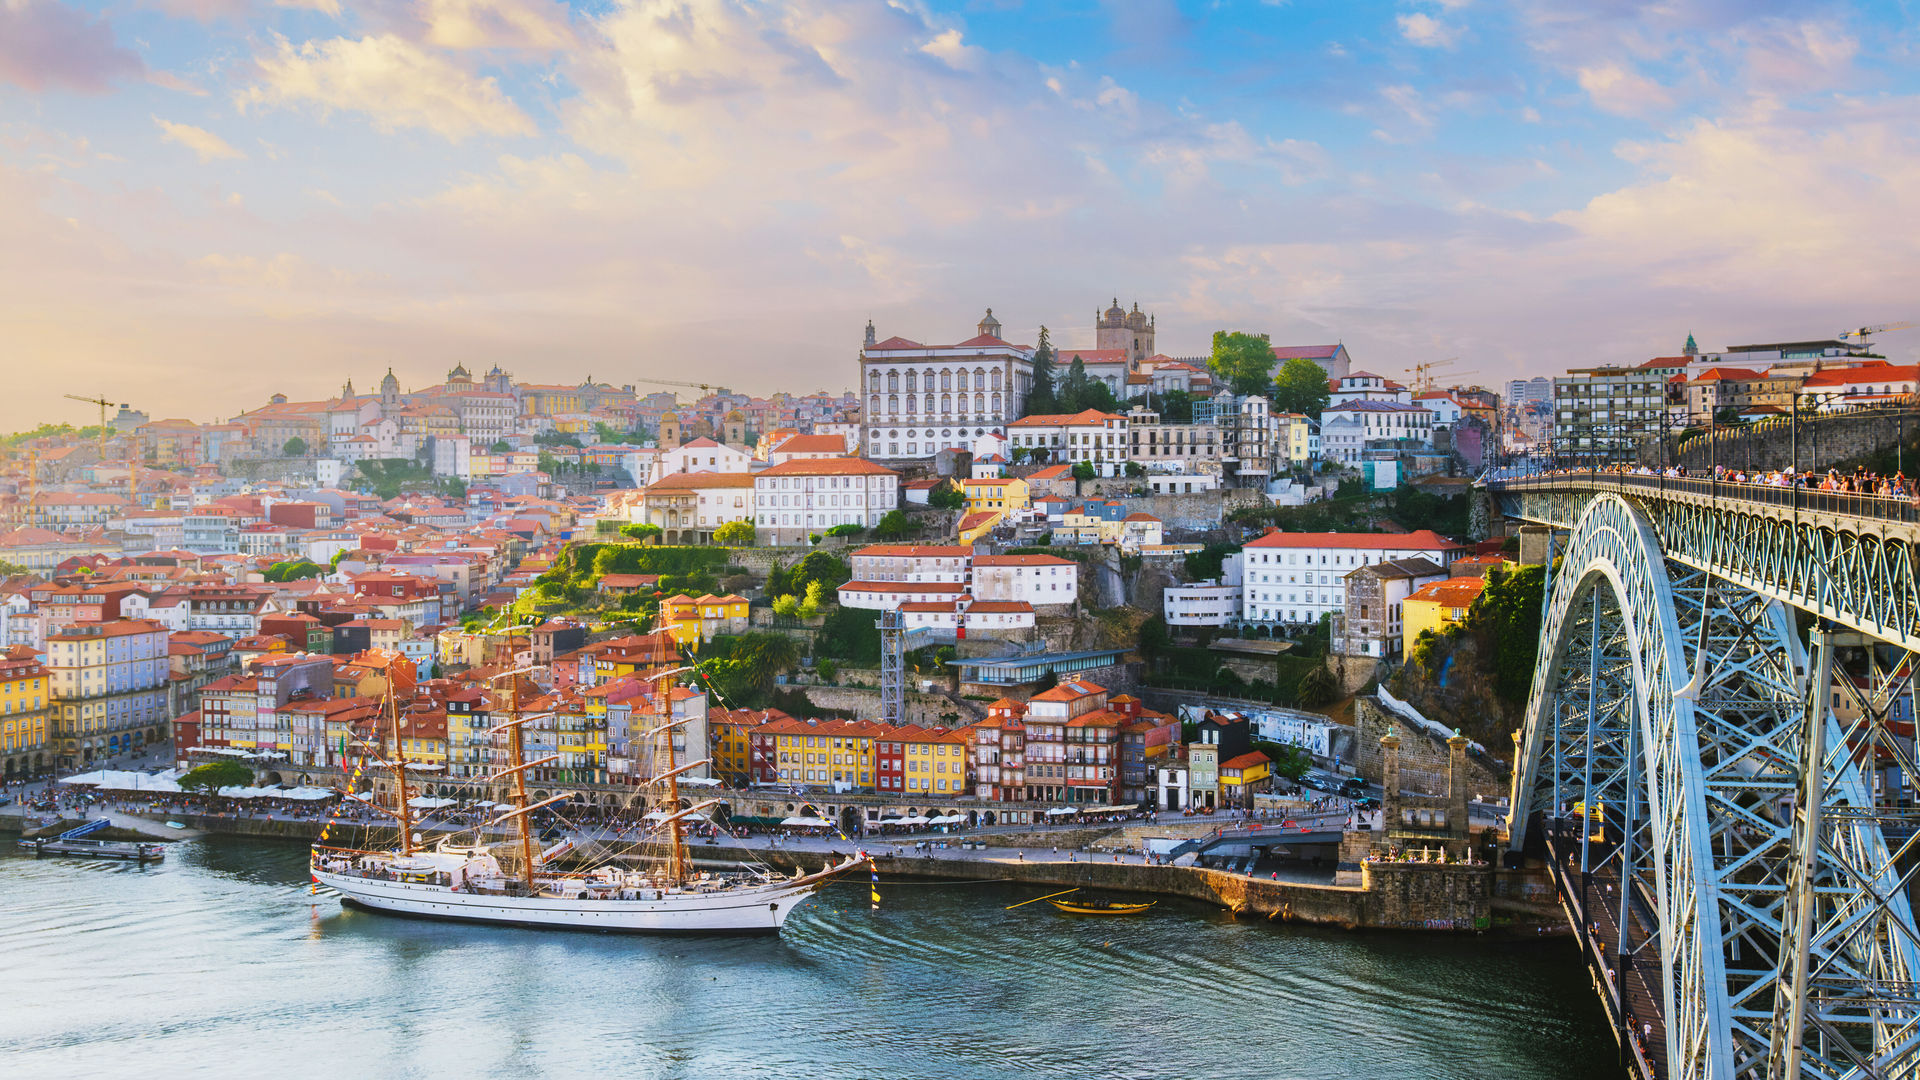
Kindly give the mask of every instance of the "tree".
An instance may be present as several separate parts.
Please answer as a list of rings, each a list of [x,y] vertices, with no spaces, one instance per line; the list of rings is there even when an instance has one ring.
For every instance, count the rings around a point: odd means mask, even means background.
[[[236,761],[225,760],[212,762],[195,767],[176,781],[178,787],[187,791],[198,791],[211,795],[224,787],[248,787],[252,785],[254,777],[253,771]]]
[[[1038,343],[1032,364],[1031,385],[1023,411],[1028,415],[1056,413],[1060,411],[1055,384],[1055,357],[1047,328],[1043,325],[1039,331]]]
[[[771,609],[779,616],[792,618],[799,616],[799,599],[790,593],[774,598]]]
[[[1275,359],[1270,343],[1262,336],[1239,332],[1217,331],[1214,335],[1208,366],[1218,382],[1226,384],[1236,394],[1261,394],[1269,392],[1269,378]]]
[[[1312,668],[1301,678],[1295,693],[1296,704],[1301,708],[1312,709],[1331,703],[1338,697],[1338,688],[1326,666],[1322,664]]]
[[[1086,373],[1084,360],[1076,353],[1070,362],[1067,375],[1062,381],[1057,395],[1060,412],[1069,413],[1080,411],[1084,407],[1080,403],[1087,392],[1089,378]]]
[[[1270,759],[1272,772],[1293,781],[1302,779],[1312,767],[1311,756],[1302,748],[1294,745],[1260,741],[1251,743],[1253,749],[1263,753]]]
[[[30,569],[22,565],[0,560],[0,578],[5,578],[31,574]]]
[[[1327,373],[1317,364],[1305,357],[1293,357],[1286,361],[1274,378],[1273,403],[1275,412],[1298,413],[1317,418],[1327,406],[1330,396]]]
[[[815,665],[818,676],[825,682],[832,683],[838,672],[838,665],[832,659],[821,659]]]
[[[663,534],[663,530],[660,526],[648,523],[637,523],[623,526],[619,530],[622,536],[641,541],[657,541]]]
[[[819,533],[811,533],[809,536],[809,542],[812,546],[817,547],[823,542],[823,536]]]
[[[876,538],[882,540],[895,540],[904,538],[911,534],[914,530],[906,515],[899,508],[887,512],[876,526],[874,532]]]
[[[827,531],[827,535],[834,537],[850,537],[857,536],[865,531],[864,526],[853,523],[845,523],[831,527]]]
[[[283,445],[282,452],[284,457],[301,457],[306,455],[309,447],[303,438],[296,436],[286,441]]]
[[[805,593],[814,584],[818,583],[829,589],[834,589],[852,579],[849,563],[828,551],[816,550],[810,552],[796,563],[787,573],[785,591],[797,594]]]
[[[1024,463],[1030,452],[1028,447],[1016,446],[1011,449],[1012,461],[1016,465]]]
[[[1094,479],[1097,474],[1094,467],[1090,462],[1076,462],[1072,467],[1071,474],[1074,479],[1082,482]]]
[[[321,567],[304,558],[279,562],[268,568],[263,575],[264,580],[271,583],[281,583],[319,576],[325,572]]]
[[[803,599],[799,602],[798,613],[801,618],[812,618],[817,616],[828,601],[825,583],[816,579],[808,584]]]
[[[1141,653],[1150,660],[1169,645],[1171,640],[1168,625],[1160,614],[1153,614],[1143,621],[1137,634],[1137,644]]]
[[[713,538],[716,543],[731,547],[753,546],[756,542],[757,537],[755,525],[751,521],[737,520],[722,524],[714,531]]]
[[[1146,476],[1146,468],[1136,461],[1129,460],[1125,464],[1124,469],[1126,477],[1135,478]]]
[[[488,452],[491,454],[503,454],[511,452],[512,448],[510,444],[504,440],[498,440],[491,445]]]
[[[943,510],[958,510],[964,507],[966,503],[964,492],[949,481],[938,486],[929,492],[928,502],[930,507]]]

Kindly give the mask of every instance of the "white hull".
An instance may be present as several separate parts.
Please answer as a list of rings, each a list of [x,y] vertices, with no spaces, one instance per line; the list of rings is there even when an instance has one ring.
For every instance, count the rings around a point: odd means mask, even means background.
[[[314,869],[313,880],[336,890],[347,900],[371,909],[402,915],[521,926],[593,931],[672,934],[777,933],[793,910],[808,900],[824,875],[709,893],[671,893],[658,900],[603,900],[545,896],[523,897],[456,891],[441,885],[357,877]]]

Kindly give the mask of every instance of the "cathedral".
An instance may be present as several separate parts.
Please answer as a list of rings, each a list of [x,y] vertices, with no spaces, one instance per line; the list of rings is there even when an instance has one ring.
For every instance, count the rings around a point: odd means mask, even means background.
[[[1136,302],[1131,313],[1123,309],[1115,298],[1111,306],[1103,313],[1096,312],[1096,350],[1124,350],[1129,369],[1136,370],[1143,361],[1155,354],[1155,318],[1140,311]]]

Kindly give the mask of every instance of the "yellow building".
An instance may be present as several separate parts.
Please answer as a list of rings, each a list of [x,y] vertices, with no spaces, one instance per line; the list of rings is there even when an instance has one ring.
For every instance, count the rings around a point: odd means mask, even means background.
[[[1457,577],[1424,586],[1407,597],[1403,604],[1403,660],[1409,659],[1421,634],[1426,631],[1442,634],[1449,627],[1464,623],[1468,613],[1484,588],[1485,580],[1479,577]]]
[[[1223,803],[1228,806],[1252,807],[1252,793],[1271,777],[1271,762],[1263,752],[1250,751],[1218,763],[1218,781]]]
[[[48,726],[52,705],[46,670],[32,649],[21,645],[7,651],[0,661],[0,766],[8,780],[18,779],[48,767]]]
[[[971,780],[967,757],[968,737],[965,733],[941,728],[919,728],[907,726],[889,732],[889,739],[901,743],[906,794],[958,795],[971,791]]]
[[[1273,419],[1280,429],[1280,434],[1284,439],[1285,455],[1293,468],[1307,468],[1310,458],[1310,419],[1303,414],[1293,413],[1274,414]]]
[[[957,532],[958,543],[963,546],[969,546],[978,542],[1003,520],[1004,512],[995,510],[966,513],[958,523]]]
[[[1008,512],[1024,509],[1029,506],[1029,489],[1026,481],[1018,478],[972,478],[965,481],[966,509],[969,513],[997,511]]]
[[[678,643],[696,645],[721,633],[741,633],[748,628],[749,600],[737,595],[716,596],[709,594],[696,598],[679,594],[661,600],[660,619]]]
[[[754,729],[753,735],[773,740],[773,765],[780,781],[804,784],[826,784],[839,783],[870,789],[874,787],[876,738],[883,729],[881,725],[865,721],[805,721],[782,715]]]

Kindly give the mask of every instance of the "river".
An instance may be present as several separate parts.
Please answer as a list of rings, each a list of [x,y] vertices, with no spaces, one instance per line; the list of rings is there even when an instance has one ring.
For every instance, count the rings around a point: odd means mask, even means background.
[[[460,926],[343,910],[335,897],[309,895],[302,847],[280,842],[208,837],[176,845],[160,867],[24,857],[0,833],[0,1056],[7,1078],[539,1078],[852,1080],[1255,1077],[1275,1080],[1551,1077],[1560,1080],[1618,1077],[1614,1048],[1570,942],[1336,931],[1241,921],[1201,904],[1165,900],[1145,918],[1068,919],[1044,904],[1004,910],[1038,891],[1001,885],[889,881],[874,912],[859,881],[834,886],[794,915],[781,938],[652,939]]]

